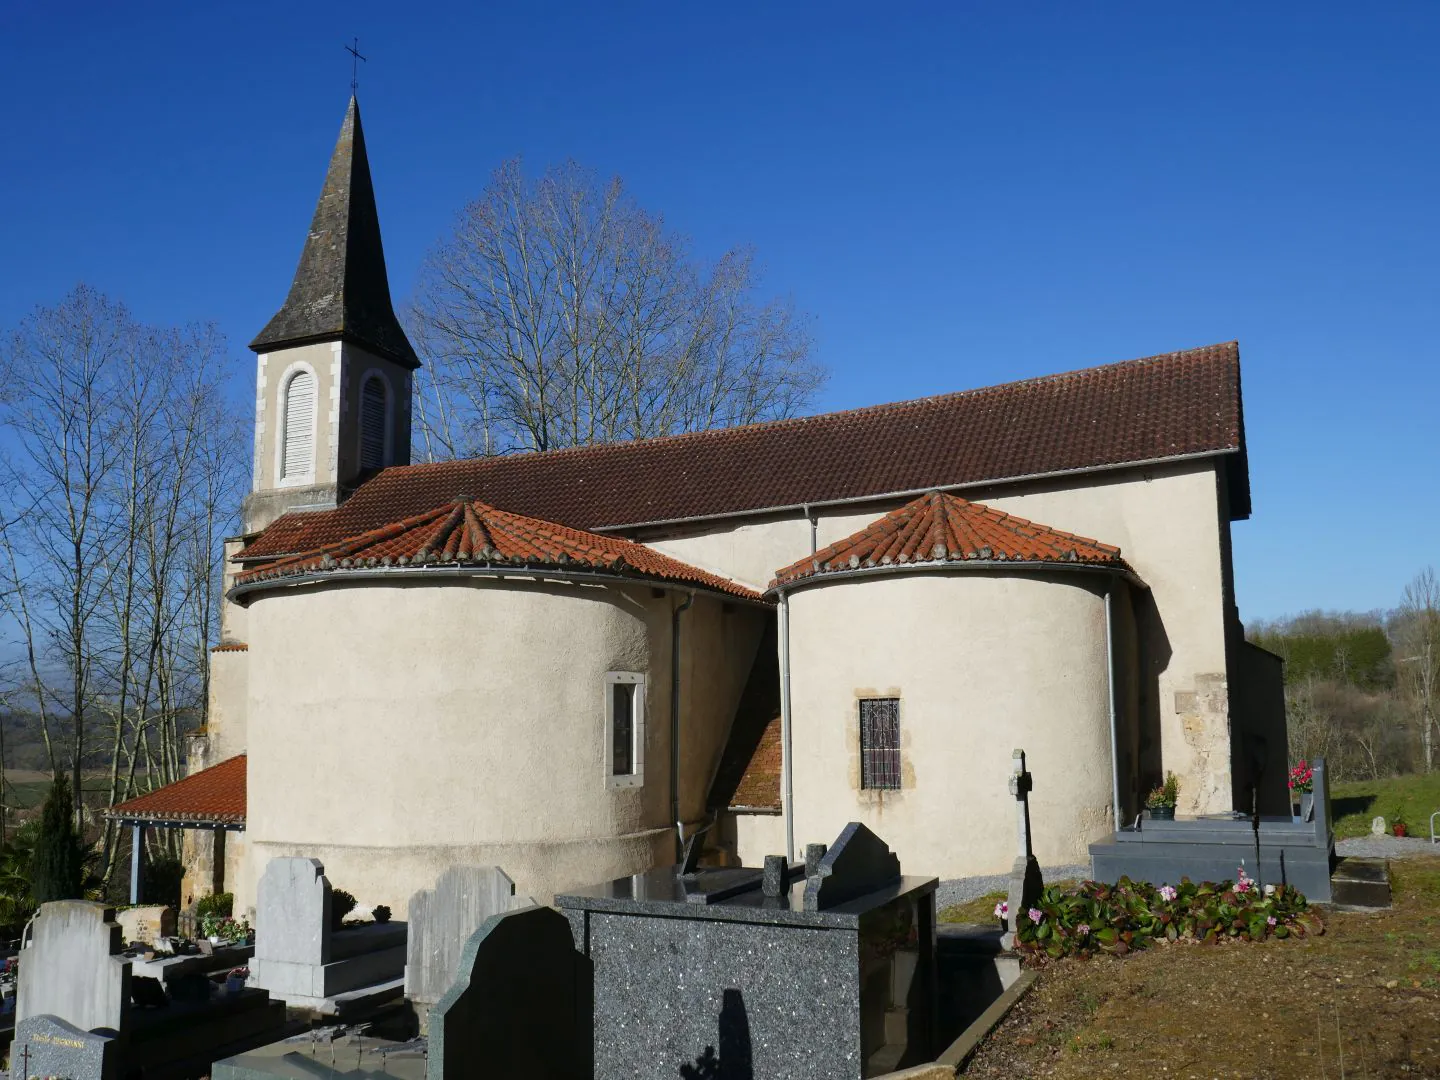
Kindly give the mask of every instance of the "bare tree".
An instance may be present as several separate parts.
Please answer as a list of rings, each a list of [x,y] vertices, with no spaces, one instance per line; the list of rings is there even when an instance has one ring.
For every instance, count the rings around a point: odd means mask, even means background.
[[[1397,641],[1400,654],[1397,660],[1401,685],[1413,705],[1421,738],[1424,766],[1427,773],[1433,770],[1434,735],[1437,731],[1435,700],[1440,686],[1440,583],[1433,568],[1427,567],[1407,585],[1395,620]]]
[[[183,771],[183,734],[203,722],[222,540],[237,502],[244,434],[220,393],[225,344],[213,327],[156,328],[140,324],[120,305],[83,286],[53,308],[38,309],[0,348],[0,381],[11,390],[0,404],[0,424],[7,433],[0,511],[0,606],[24,638],[26,677],[11,697],[24,697],[38,716],[53,772],[68,765],[79,793],[87,770],[105,767],[110,803],[178,778]],[[107,878],[118,850],[114,828],[102,831]]]
[[[410,320],[418,345],[427,358],[417,409],[423,454],[430,458],[550,449],[701,430],[794,415],[809,404],[825,377],[810,357],[810,343],[801,320],[787,302],[759,296],[759,275],[750,251],[733,249],[707,268],[691,256],[687,242],[630,201],[618,179],[602,184],[573,162],[530,181],[514,159],[498,169],[485,193],[461,212],[454,236],[428,256]]]

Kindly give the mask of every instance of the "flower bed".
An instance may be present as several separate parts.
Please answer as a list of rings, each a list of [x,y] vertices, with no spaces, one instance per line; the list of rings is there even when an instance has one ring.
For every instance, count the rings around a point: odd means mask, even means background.
[[[1209,945],[1225,940],[1255,941],[1323,933],[1324,923],[1309,907],[1305,897],[1291,886],[1261,887],[1241,870],[1236,881],[1195,883],[1184,877],[1178,886],[1155,886],[1122,878],[1113,886],[1088,880],[1070,888],[1046,887],[1036,905],[1017,919],[1016,950],[1038,957],[1084,956],[1102,952],[1120,955],[1159,942],[1190,941]]]

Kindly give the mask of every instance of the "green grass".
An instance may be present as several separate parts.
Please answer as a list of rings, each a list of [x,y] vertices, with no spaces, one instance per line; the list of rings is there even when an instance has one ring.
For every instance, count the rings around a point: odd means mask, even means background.
[[[1396,777],[1373,781],[1355,781],[1332,784],[1331,801],[1337,838],[1369,836],[1372,818],[1384,816],[1389,827],[1398,812],[1409,827],[1409,835],[1429,838],[1429,816],[1440,808],[1440,772]]]

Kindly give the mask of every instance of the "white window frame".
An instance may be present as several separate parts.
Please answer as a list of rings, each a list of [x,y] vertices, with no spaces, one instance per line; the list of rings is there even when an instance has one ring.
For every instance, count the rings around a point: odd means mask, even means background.
[[[276,487],[313,486],[316,477],[319,445],[318,428],[321,383],[313,366],[307,362],[297,361],[288,366],[282,374],[277,384],[276,410],[278,417],[274,447],[273,468]],[[290,387],[294,378],[301,373],[309,373],[314,388],[311,409],[311,459],[309,472],[287,479],[283,474],[287,431]]]
[[[647,677],[642,673],[612,671],[605,674],[604,693],[605,739],[603,749],[603,769],[608,786],[613,789],[640,787],[644,781],[645,749],[645,704]],[[618,775],[613,772],[614,743],[616,723],[614,685],[634,685],[632,700],[632,772]]]
[[[360,392],[356,400],[356,470],[363,468],[364,422],[364,389],[372,378],[380,381],[385,393],[385,410],[381,469],[394,464],[394,412],[396,405],[395,389],[388,376],[382,369],[376,367],[366,370],[359,382]]]

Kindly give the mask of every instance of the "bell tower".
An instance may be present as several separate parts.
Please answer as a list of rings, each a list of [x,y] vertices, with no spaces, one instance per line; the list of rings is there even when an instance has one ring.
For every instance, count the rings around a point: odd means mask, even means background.
[[[369,474],[384,467],[409,463],[411,382],[420,363],[393,311],[358,101],[351,97],[289,293],[281,308],[249,346],[258,354],[253,484],[244,506],[244,530],[253,534],[287,511],[333,509]]]

